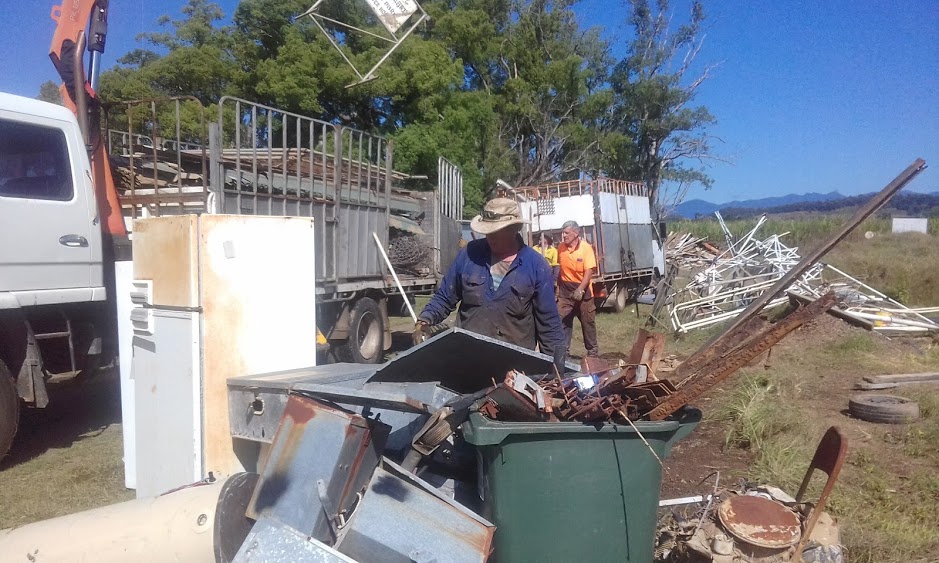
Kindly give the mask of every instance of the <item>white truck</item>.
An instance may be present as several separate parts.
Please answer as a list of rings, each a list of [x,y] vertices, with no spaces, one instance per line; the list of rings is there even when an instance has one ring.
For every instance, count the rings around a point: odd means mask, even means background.
[[[648,190],[643,183],[606,178],[588,180],[580,179],[518,188],[502,187],[503,194],[519,201],[524,217],[530,221],[525,232],[530,245],[539,246],[542,233],[550,235],[559,243],[562,225],[567,221],[575,221],[581,228],[584,237],[594,248],[598,266],[592,285],[598,306],[622,312],[639,291],[652,285],[665,273],[665,259],[664,250],[665,230],[664,223],[655,223],[652,219]]]
[[[459,170],[441,158],[438,189],[423,192],[399,190],[410,178],[393,170],[391,142],[377,136],[233,98],[222,99],[216,122],[197,121],[205,136],[179,126],[185,115],[205,115],[200,103],[186,98],[123,104],[105,115],[111,130],[116,123],[125,133],[100,137],[113,174],[116,209],[104,203],[79,122],[69,108],[0,93],[0,281],[0,457],[8,451],[15,433],[21,404],[42,408],[48,404],[47,381],[91,373],[117,356],[113,261],[131,259],[134,218],[168,215],[214,213],[313,217],[316,233],[316,287],[294,288],[285,280],[283,291],[315,291],[319,345],[344,361],[379,363],[391,343],[388,316],[403,311],[404,299],[432,291],[459,248],[462,189]],[[372,233],[397,261],[400,289],[386,267]],[[141,139],[159,139],[141,145]]]

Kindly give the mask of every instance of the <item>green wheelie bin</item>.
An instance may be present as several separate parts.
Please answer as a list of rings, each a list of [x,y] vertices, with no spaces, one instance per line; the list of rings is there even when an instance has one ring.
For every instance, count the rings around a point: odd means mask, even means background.
[[[661,460],[667,457],[674,443],[688,435],[702,419],[699,409],[686,407],[669,419],[655,422],[635,422],[638,432],[629,426],[610,424],[594,425],[572,422],[515,423],[494,421],[474,412],[462,428],[465,440],[476,447],[479,468],[478,475],[483,515],[497,526],[491,560],[501,563],[548,562],[585,562],[651,563],[653,555],[662,468],[640,436],[640,432]]]

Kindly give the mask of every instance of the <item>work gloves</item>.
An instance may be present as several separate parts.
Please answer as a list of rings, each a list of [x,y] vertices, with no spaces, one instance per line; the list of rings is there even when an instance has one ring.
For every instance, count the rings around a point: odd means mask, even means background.
[[[412,342],[415,346],[420,344],[424,341],[426,336],[425,331],[428,325],[425,321],[420,320],[415,323],[415,327],[412,336]]]
[[[572,299],[575,301],[582,301],[585,293],[583,289],[577,288],[572,293]]]

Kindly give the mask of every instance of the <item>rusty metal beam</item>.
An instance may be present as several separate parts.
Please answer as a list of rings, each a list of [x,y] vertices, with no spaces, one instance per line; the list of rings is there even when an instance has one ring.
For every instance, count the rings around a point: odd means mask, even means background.
[[[767,351],[791,332],[810,320],[824,313],[836,303],[837,298],[834,292],[830,291],[812,303],[797,310],[767,329],[732,349],[727,355],[705,366],[705,368],[684,384],[678,392],[670,396],[649,413],[650,420],[661,420],[669,416],[690,402],[708,391],[754,359]]]
[[[862,222],[888,202],[893,195],[905,186],[927,167],[924,159],[918,158],[902,172],[879,193],[872,198],[863,206],[835,233],[816,249],[802,258],[799,263],[783,276],[771,287],[739,314],[725,332],[704,344],[691,358],[703,353],[711,346],[722,340],[756,315],[772,300],[785,291],[792,282],[798,279],[850,233]]]
[[[699,372],[701,367],[723,356],[730,350],[754,334],[758,333],[763,328],[764,320],[758,316],[754,316],[732,333],[728,333],[712,345],[688,358],[676,368],[674,380],[683,382],[685,378]],[[680,382],[679,386],[685,384]]]

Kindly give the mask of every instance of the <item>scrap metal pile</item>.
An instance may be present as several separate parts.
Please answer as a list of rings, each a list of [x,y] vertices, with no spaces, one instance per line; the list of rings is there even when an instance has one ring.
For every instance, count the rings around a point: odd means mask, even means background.
[[[704,237],[696,237],[688,233],[673,233],[668,234],[665,244],[666,257],[669,263],[673,263],[684,269],[694,269],[705,267],[721,254],[721,250],[716,246],[712,244]]]
[[[589,423],[610,422],[626,424],[644,418],[658,405],[678,390],[669,380],[659,380],[655,374],[661,361],[664,341],[663,335],[641,330],[628,359],[613,365],[597,358],[584,358],[580,372],[564,378],[559,374],[529,377],[516,370],[510,371],[503,382],[494,387],[479,404],[478,410],[490,419],[515,422],[540,421],[573,421]]]
[[[788,233],[776,234],[760,239],[758,233],[767,220],[763,215],[752,230],[737,239],[720,220],[728,243],[727,248],[713,259],[707,267],[694,274],[690,282],[672,295],[668,311],[673,330],[683,332],[712,325],[735,317],[791,270],[801,259],[798,248],[786,245],[781,239]],[[901,333],[939,331],[939,325],[916,310],[907,307],[833,266],[819,262],[812,265],[788,287],[789,294],[806,304],[832,289],[842,301],[831,313],[857,325],[884,333]],[[767,307],[777,306],[790,300],[786,294],[780,294],[768,302]]]
[[[802,539],[812,505],[798,501],[777,487],[744,483],[738,486],[717,491],[711,495],[689,499],[697,502],[691,514],[686,516],[681,510],[670,510],[659,520],[656,543],[656,563],[689,563],[703,561],[726,563],[745,561],[752,563],[779,563],[796,560],[794,553],[798,546],[801,550],[801,561],[840,563],[844,561],[844,550],[840,543],[840,532],[836,521],[827,513],[821,513],[803,546]]]

